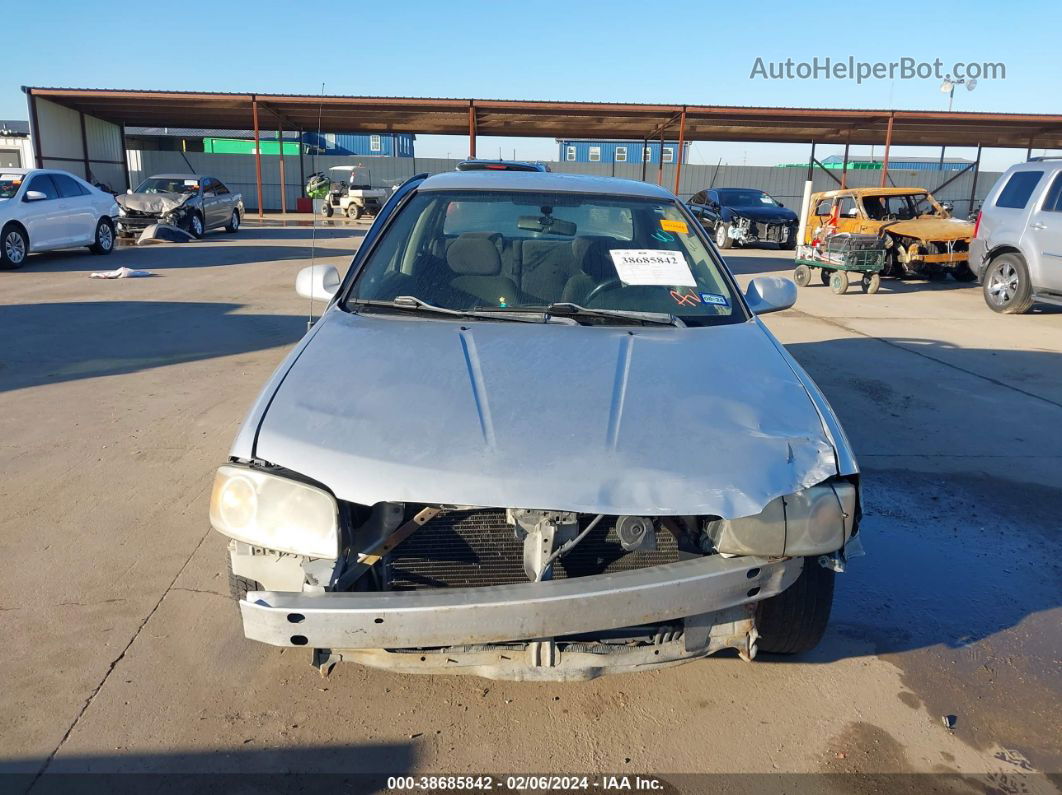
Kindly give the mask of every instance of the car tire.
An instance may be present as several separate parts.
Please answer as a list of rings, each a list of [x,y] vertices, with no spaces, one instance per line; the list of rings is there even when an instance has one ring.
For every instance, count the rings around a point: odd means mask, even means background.
[[[97,225],[93,244],[88,247],[91,252],[96,255],[108,255],[113,252],[115,245],[115,231],[113,222],[106,218],[101,218]]]
[[[24,264],[29,252],[29,242],[25,232],[13,224],[9,224],[0,231],[0,269],[11,270],[19,268]]]
[[[831,273],[830,280],[830,288],[832,292],[839,295],[844,294],[848,289],[849,285],[848,272],[840,270],[836,270]]]
[[[225,231],[231,234],[235,234],[239,231],[240,223],[240,217],[237,210],[233,210],[228,223],[225,227]]]
[[[347,210],[347,217],[351,220],[356,220],[360,218],[362,214],[362,208],[355,204],[349,204]]]
[[[968,263],[961,263],[960,265],[950,271],[952,278],[958,282],[969,282],[976,281],[977,277],[975,273],[970,268]]]
[[[828,624],[832,606],[835,580],[835,572],[820,565],[817,557],[805,557],[801,574],[793,584],[781,593],[756,604],[755,619],[759,637],[757,644],[760,651],[778,654],[797,654],[811,650],[820,642]]]
[[[803,287],[807,286],[811,279],[811,268],[805,264],[798,264],[793,272],[793,280],[798,286]]]
[[[1024,314],[1033,304],[1031,283],[1024,257],[1015,253],[1005,253],[993,259],[986,270],[983,281],[983,295],[987,304],[992,310],[1002,314]]]
[[[322,212],[325,217],[332,217],[334,211],[332,205],[326,200],[322,208]]]
[[[226,553],[230,594],[237,602],[243,600],[246,596],[248,592],[263,590],[261,584],[256,581],[235,574],[232,569],[231,559],[228,554],[227,548]]]
[[[728,235],[730,224],[721,221],[716,224],[714,236],[717,247],[721,249],[729,249],[733,247],[735,241]]]
[[[201,239],[204,235],[206,230],[201,216],[198,212],[194,212],[189,216],[184,229],[195,239]]]

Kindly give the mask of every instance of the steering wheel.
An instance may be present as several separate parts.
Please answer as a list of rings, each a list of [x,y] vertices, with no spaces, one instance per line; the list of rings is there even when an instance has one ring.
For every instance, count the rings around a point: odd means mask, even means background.
[[[615,286],[622,286],[622,282],[618,277],[613,277],[595,286],[587,295],[583,300],[583,305],[589,305],[595,297],[606,289]]]

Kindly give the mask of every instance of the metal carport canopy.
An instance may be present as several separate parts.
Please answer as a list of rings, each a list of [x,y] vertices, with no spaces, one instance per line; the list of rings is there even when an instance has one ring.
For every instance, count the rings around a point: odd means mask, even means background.
[[[891,145],[910,145],[1062,148],[1062,115],[891,110],[793,108],[435,98],[368,97],[48,88],[26,87],[26,93],[114,123],[132,126],[175,126],[211,129],[236,129],[252,127],[254,103],[289,129],[337,132],[410,132],[428,134],[490,135],[574,138],[656,138],[663,132],[675,133],[685,116],[685,140],[753,141],[791,143],[879,144],[884,141],[891,117],[893,124]]]

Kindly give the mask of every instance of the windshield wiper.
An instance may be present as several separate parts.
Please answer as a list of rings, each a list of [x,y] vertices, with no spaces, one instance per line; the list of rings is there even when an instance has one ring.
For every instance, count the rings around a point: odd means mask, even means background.
[[[514,314],[512,310],[501,312],[474,309],[464,310],[452,309],[433,305],[414,296],[402,295],[396,297],[392,300],[379,300],[353,299],[350,304],[357,306],[379,307],[402,310],[410,310],[432,314],[464,318],[476,318],[517,322],[545,323],[550,321],[545,313],[536,311],[520,314]]]
[[[687,325],[677,316],[669,313],[590,308],[575,303],[565,302],[550,303],[546,308],[547,314],[573,318],[582,317],[591,317],[612,318],[637,321],[649,325],[661,325],[683,327]]]

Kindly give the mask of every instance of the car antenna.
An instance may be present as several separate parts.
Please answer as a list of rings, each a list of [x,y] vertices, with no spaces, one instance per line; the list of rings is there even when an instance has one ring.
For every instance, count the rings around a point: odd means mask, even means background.
[[[312,158],[312,173],[317,174],[316,164],[317,152],[322,137],[321,133],[325,85],[323,81],[321,85],[317,137]],[[312,216],[313,214],[311,240],[311,268],[315,268],[315,255],[317,212],[317,199],[311,196]],[[313,289],[314,279],[310,279],[310,295],[308,303],[308,313],[307,330],[313,327]]]

